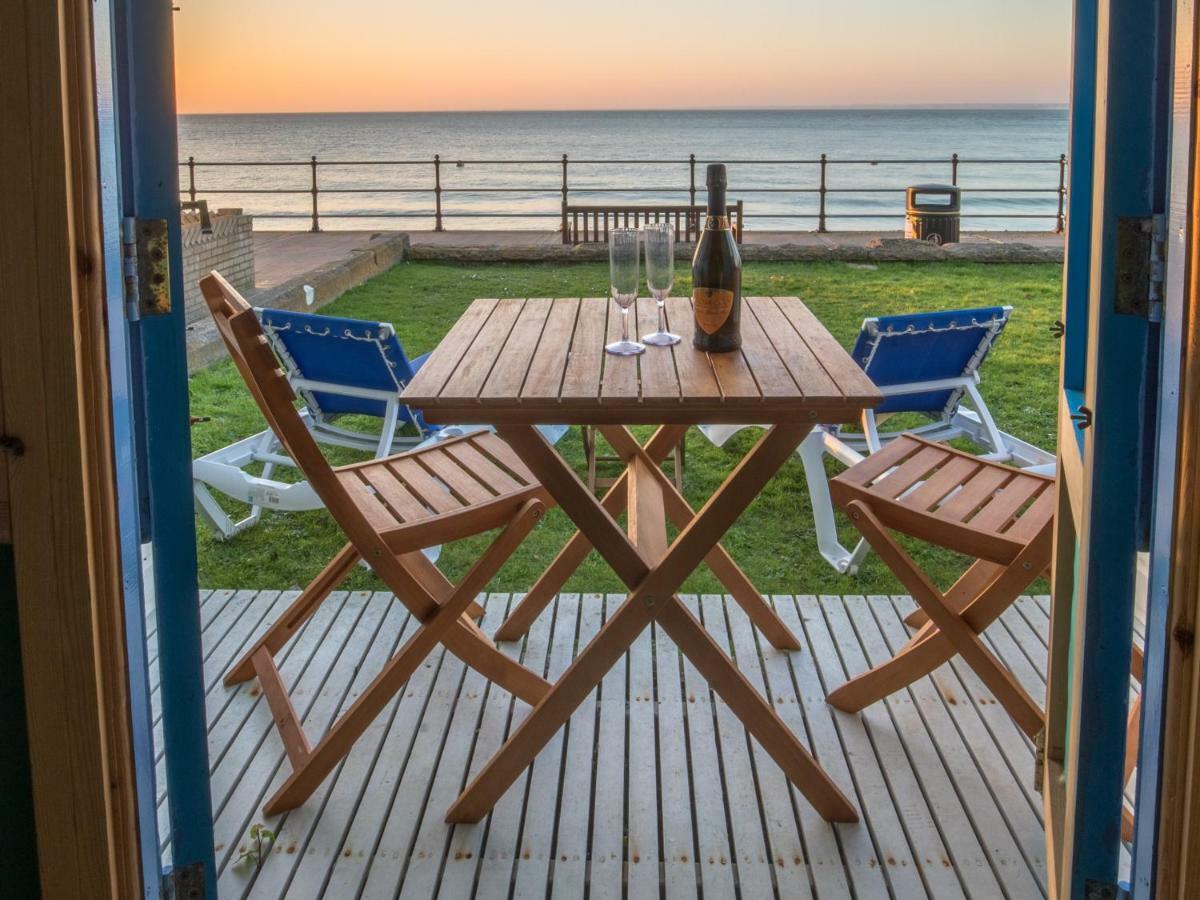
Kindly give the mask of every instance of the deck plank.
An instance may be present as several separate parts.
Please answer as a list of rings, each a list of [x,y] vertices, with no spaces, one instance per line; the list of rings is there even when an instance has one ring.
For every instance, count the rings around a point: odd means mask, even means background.
[[[914,607],[908,597],[777,596],[772,604],[805,645],[797,652],[777,651],[762,640],[739,606],[718,595],[684,600],[863,814],[862,823],[832,826],[821,819],[660,630],[648,628],[489,816],[477,825],[448,825],[443,816],[450,802],[529,709],[438,648],[305,805],[265,821],[261,805],[290,770],[255,681],[228,690],[219,681],[225,670],[296,594],[272,591],[213,592],[203,600],[204,659],[222,896],[247,898],[464,897],[642,898],[747,897],[1036,897],[1045,895],[1041,801],[1032,784],[1032,746],[969,668],[956,659],[905,690],[853,716],[826,705],[824,693],[896,651],[911,634],[900,618]],[[417,625],[390,594],[336,593],[276,657],[309,735],[317,739]],[[559,595],[521,642],[499,645],[504,652],[554,679],[625,596]],[[1035,697],[1043,690],[1045,598],[1022,598],[983,637]],[[250,825],[259,820],[278,832],[275,845],[257,870],[233,865]],[[484,602],[483,628],[491,633],[521,595],[492,594]]]
[[[755,779],[760,799],[760,807],[767,834],[769,862],[773,867],[777,893],[780,897],[801,898],[812,896],[811,873],[807,852],[791,798],[789,787],[782,771],[755,740],[749,742],[753,759]],[[731,646],[738,668],[783,719],[782,699],[766,688],[753,626],[742,608],[725,597],[724,612],[727,619]],[[811,737],[801,721],[797,733],[808,747],[812,749]],[[835,840],[831,841],[839,872],[841,868]],[[838,887],[844,895],[849,892],[843,876]],[[705,625],[715,636],[717,632],[707,619],[711,608],[706,613]],[[826,833],[833,839],[831,827]],[[793,710],[796,705],[792,692]]]
[[[438,896],[453,900],[471,895],[482,856],[484,844],[490,823],[490,817],[486,817],[478,823],[454,825],[451,830],[447,854],[442,871]],[[468,767],[468,774],[479,770],[500,746],[514,724],[514,709],[519,702],[512,695],[493,684],[489,684],[484,698],[482,713]],[[489,595],[487,609],[496,608],[502,612],[502,620],[520,596]],[[505,643],[498,645],[509,656],[525,664],[529,641]]]
[[[527,769],[501,797],[489,816],[485,839],[480,856],[476,894],[482,897],[508,897],[514,874],[520,839],[521,815],[527,801],[527,790],[531,772]],[[536,620],[528,633],[523,663],[527,668],[544,675],[549,662],[552,616],[543,615]],[[518,699],[513,708],[510,732],[528,715],[530,707]],[[487,762],[487,758],[478,758],[475,762],[479,768]]]
[[[694,900],[698,895],[697,866],[697,852],[694,835],[692,791],[685,724],[685,704],[680,656],[677,647],[669,639],[657,640],[661,633],[657,631],[655,661],[659,711],[659,750],[660,794],[662,801],[662,817],[665,893],[668,900]]]
[[[734,875],[726,806],[714,720],[712,690],[686,656],[683,663],[687,708],[687,726],[693,775],[693,800],[698,842],[698,857],[702,890],[705,896],[725,897],[734,895]],[[691,613],[699,618],[698,599],[691,594],[682,598]]]
[[[874,704],[861,712],[878,755],[885,763],[888,779],[897,807],[904,812],[903,823],[914,852],[915,861],[930,894],[939,897],[965,895],[964,883],[980,879],[980,894],[988,895],[995,882],[977,846],[962,836],[965,817],[944,780],[922,782],[922,775],[937,777],[938,773],[931,766],[922,766],[922,755],[910,753],[905,744],[905,736],[893,718],[894,695],[881,703]],[[857,639],[841,598],[825,596],[822,600],[822,610],[850,677],[856,677],[870,667],[864,649]],[[947,816],[949,826],[943,831],[937,818],[939,814]]]
[[[659,866],[659,804],[657,780],[657,756],[654,683],[653,628],[648,626],[633,644],[629,657],[628,706],[627,828],[628,832],[626,856],[627,885],[630,896],[656,895],[660,879]]]
[[[354,592],[348,598],[342,609],[295,680],[283,680],[301,723],[310,740],[325,733],[383,619],[384,605],[370,603],[370,593]],[[245,885],[254,868],[234,865],[239,855],[245,852],[247,834],[252,825],[261,822],[273,831],[278,827],[280,816],[268,818],[262,808],[291,772],[290,763],[267,704],[260,703],[243,732],[254,735],[264,731],[246,766],[246,784],[257,785],[258,791],[240,792],[233,788],[218,807],[214,791],[214,806],[220,810],[214,823],[214,836],[217,842],[226,844],[225,852],[217,855],[219,896],[231,896]],[[272,847],[272,854],[286,849],[278,843]]]
[[[763,815],[745,727],[723,700],[714,693],[713,700],[727,806],[730,810],[730,823],[732,827],[732,857],[735,862],[739,888],[745,896],[766,897],[776,893],[771,860],[763,828]],[[700,598],[700,610],[705,628],[717,643],[728,653],[731,649],[722,596],[708,594]]]
[[[605,675],[600,684],[598,699],[598,730],[593,779],[593,804],[589,878],[590,888],[589,897],[595,900],[620,900],[623,895],[625,789],[626,681],[627,653]],[[624,600],[623,595],[607,595],[605,599],[606,622]]]
[[[399,896],[423,900],[436,895],[453,826],[445,822],[445,812],[457,797],[465,783],[475,733],[483,713],[489,681],[476,671],[469,668],[453,711],[446,739],[429,792],[404,873]],[[479,624],[487,631],[493,631],[501,624],[505,603],[487,603],[480,597],[485,613]]]
[[[545,898],[547,893],[558,804],[565,731],[563,727],[546,745],[535,759],[530,777],[529,794],[525,807],[515,873],[514,898]],[[579,594],[562,594],[556,600],[546,679],[556,682],[572,660],[579,613]]]
[[[755,635],[769,694],[777,712],[794,733],[806,735],[815,758],[845,794],[862,810],[864,804],[860,787],[848,764],[847,749],[831,708],[824,700],[826,692],[814,661],[815,646],[807,639],[801,639],[802,649],[798,654],[781,651]],[[798,822],[814,890],[818,897],[841,897],[850,895],[852,884],[857,896],[886,896],[888,888],[875,844],[871,817],[865,815],[862,827],[854,825],[830,825],[792,787],[789,795]],[[794,635],[808,637],[794,597],[776,596],[772,598],[774,608]]]
[[[910,691],[925,716],[938,748],[954,747],[953,764],[966,767],[956,778],[973,820],[981,830],[990,831],[998,824],[1003,824],[1009,837],[1001,832],[984,845],[993,852],[998,847],[1012,845],[1000,862],[997,872],[1012,896],[1035,896],[1036,892],[1045,893],[1044,879],[1037,876],[1045,868],[1045,839],[1041,822],[999,750],[986,730],[977,709],[966,701],[966,691],[956,684],[952,669],[943,666],[929,678],[917,680]],[[907,642],[909,635],[889,597],[871,597],[870,608],[891,656]],[[1012,856],[1013,847],[1020,855],[1020,860]]]
[[[552,897],[556,900],[574,900],[585,895],[589,849],[588,836],[592,805],[592,774],[596,735],[596,691],[592,691],[572,716],[567,726],[561,799],[552,876]],[[586,593],[581,599],[580,620],[576,646],[578,651],[587,645],[600,629],[604,611],[603,595]]]
[[[275,849],[242,896],[272,898],[295,895],[307,891],[306,880],[303,874],[304,864],[311,857],[321,861],[320,881],[330,865],[346,821],[337,808],[345,796],[346,786],[362,784],[363,758],[373,760],[380,743],[393,701],[356,741],[346,759],[304,804],[280,817],[275,827]],[[337,712],[341,714],[353,703],[398,648],[403,635],[416,629],[405,607],[388,594],[381,592],[371,597],[370,604],[383,612],[383,618]],[[298,879],[295,892],[289,889],[293,881]]]
[[[852,876],[859,868],[877,865],[882,869],[889,888],[899,897],[914,898],[928,896],[905,829],[906,820],[918,810],[905,806],[897,801],[890,784],[891,778],[877,752],[865,715],[841,713],[824,703],[824,696],[855,673],[846,671],[822,611],[828,600],[809,595],[796,598],[811,652],[793,658],[793,664],[811,667],[816,664],[820,676],[819,703],[829,711],[837,725],[843,748],[843,758],[850,767],[857,790],[858,807],[873,840],[875,855],[857,862],[851,869]],[[852,834],[861,834],[862,829],[854,829]]]
[[[967,878],[972,895],[992,893],[996,896],[1036,897],[1044,888],[1031,876],[1025,859],[969,747],[964,741],[950,713],[947,702],[929,678],[922,678],[894,696],[891,702],[893,713],[913,757],[925,760],[932,771],[921,776],[926,789],[941,772],[966,816],[961,840],[977,842],[970,854],[989,866],[994,880]],[[895,654],[877,619],[876,606],[893,611],[888,597],[846,597],[846,608],[872,665],[888,660]],[[951,816],[938,815],[942,830],[948,833],[959,826]],[[894,620],[889,623],[894,632],[897,625],[903,630],[902,624]],[[987,891],[979,891],[986,880]]]

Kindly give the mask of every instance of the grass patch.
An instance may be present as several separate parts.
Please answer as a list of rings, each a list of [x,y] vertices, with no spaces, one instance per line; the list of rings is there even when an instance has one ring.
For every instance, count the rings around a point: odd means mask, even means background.
[[[1014,306],[1013,319],[984,367],[982,390],[1002,428],[1041,447],[1054,446],[1059,343],[1048,331],[1060,308],[1061,268],[1056,265],[996,265],[965,263],[883,263],[874,268],[832,263],[748,263],[743,277],[746,294],[799,295],[842,343],[850,347],[864,317],[871,315],[1006,304]],[[327,313],[393,322],[412,356],[432,349],[474,297],[603,296],[608,281],[606,264],[453,265],[407,262],[351,291],[325,309]],[[898,590],[897,582],[872,554],[854,579],[836,575],[819,556],[801,463],[793,458],[727,535],[725,545],[764,593],[884,593]],[[200,583],[207,588],[284,588],[307,584],[345,540],[325,510],[307,513],[265,514],[261,524],[228,542],[218,542],[204,524],[197,521]],[[195,375],[190,382],[193,415],[212,417],[193,429],[194,454],[200,455],[264,428],[262,418],[232,365],[226,361]],[[552,510],[495,580],[492,590],[523,591],[534,582],[574,530],[560,510]],[[755,440],[755,431],[744,431],[718,450],[693,429],[688,439],[685,493],[695,507],[703,503]],[[573,591],[622,590],[622,585],[594,553],[566,586]],[[487,535],[445,547],[440,565],[452,580],[461,576],[487,545]],[[964,561],[947,552],[910,544],[916,558],[943,585],[960,573]],[[582,472],[584,454],[577,429],[560,442],[559,450]],[[702,567],[684,584],[687,592],[719,592],[720,584]],[[346,588],[377,589],[383,586],[363,569],[347,579]],[[334,463],[351,462],[351,453],[330,451]],[[686,271],[675,293],[691,292]],[[855,533],[846,526],[842,541],[850,545]]]

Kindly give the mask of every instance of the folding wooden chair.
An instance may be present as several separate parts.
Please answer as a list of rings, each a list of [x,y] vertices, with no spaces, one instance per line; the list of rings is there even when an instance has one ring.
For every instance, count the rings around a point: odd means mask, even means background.
[[[422,449],[334,469],[327,463],[295,405],[296,399],[251,307],[218,273],[202,278],[200,286],[227,348],[271,428],[349,539],[329,564],[227,674],[227,686],[258,677],[294,771],[264,808],[269,816],[296,807],[312,793],[438,642],[472,667],[532,705],[550,690],[543,679],[500,652],[465,613],[473,599],[514,551],[543,513],[550,497],[506,443],[492,432],[475,432]],[[310,744],[277,669],[274,656],[362,558],[422,625],[315,746]],[[502,530],[466,575],[455,586],[420,552],[423,548],[496,528]]]
[[[903,435],[832,480],[830,487],[835,502],[847,511],[859,531],[912,595],[919,607],[904,620],[919,630],[894,657],[832,691],[826,699],[836,708],[853,713],[903,688],[959,653],[1030,738],[1043,729],[1045,714],[978,636],[1045,570],[1050,561],[1055,496],[1054,479],[1004,466],[910,435]],[[902,533],[978,558],[946,593],[940,592],[894,539],[888,529]],[[1140,692],[1129,705],[1123,782],[1127,784],[1137,764],[1141,698]],[[1128,805],[1122,807],[1122,837],[1132,841],[1134,814]],[[1143,651],[1133,646],[1131,677],[1142,682]]]
[[[1001,465],[910,435],[903,435],[832,480],[830,487],[834,499],[917,602],[919,610],[906,621],[921,628],[895,656],[833,691],[827,699],[836,709],[854,712],[914,682],[959,653],[1024,731],[1032,737],[1043,728],[1043,711],[985,644],[979,635],[1045,570],[1050,561],[1055,494],[1054,479]],[[890,534],[888,528],[973,557],[977,559],[947,592],[940,591]]]

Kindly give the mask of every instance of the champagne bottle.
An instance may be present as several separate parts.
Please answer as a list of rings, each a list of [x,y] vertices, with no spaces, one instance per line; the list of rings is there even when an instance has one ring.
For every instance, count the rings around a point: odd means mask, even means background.
[[[709,164],[706,179],[708,201],[706,222],[698,240],[692,263],[694,326],[693,344],[697,349],[709,352],[727,352],[739,349],[741,345],[740,325],[742,264],[727,213],[726,194],[726,167],[722,164]]]

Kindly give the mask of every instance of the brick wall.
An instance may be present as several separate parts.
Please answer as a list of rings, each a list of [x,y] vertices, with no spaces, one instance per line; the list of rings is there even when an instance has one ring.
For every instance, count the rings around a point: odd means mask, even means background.
[[[209,315],[198,286],[199,278],[216,268],[236,289],[244,292],[254,289],[255,271],[252,217],[235,208],[218,210],[211,214],[212,234],[203,234],[198,212],[186,211],[182,217],[182,234],[186,321],[189,325],[200,320],[207,320]]]

